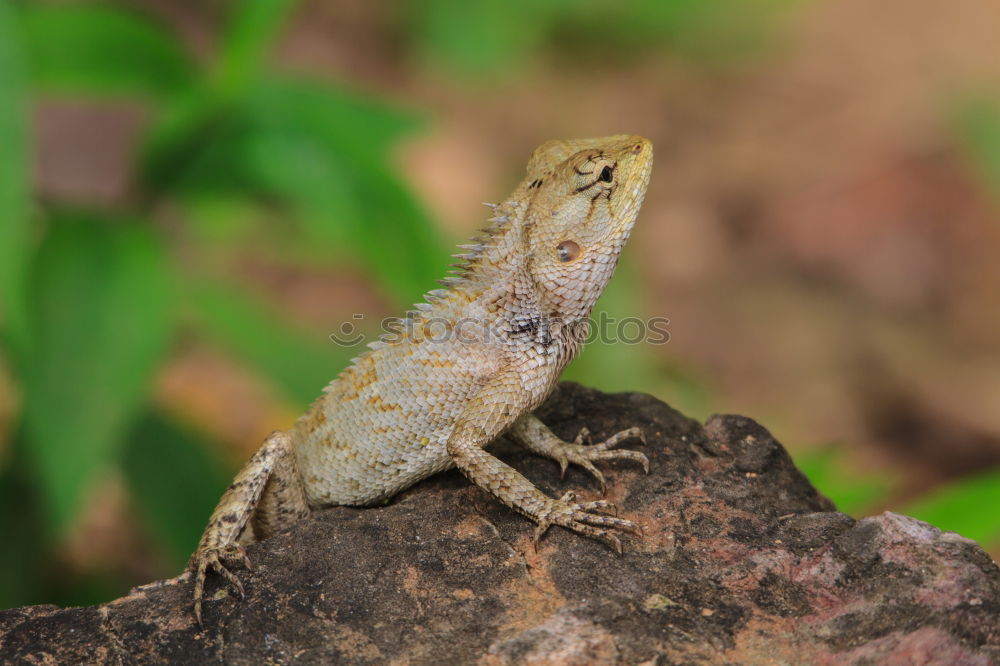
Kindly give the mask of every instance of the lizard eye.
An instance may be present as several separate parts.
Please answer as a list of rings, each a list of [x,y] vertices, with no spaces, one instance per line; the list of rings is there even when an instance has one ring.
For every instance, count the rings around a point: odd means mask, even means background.
[[[570,262],[578,258],[581,253],[581,248],[576,242],[569,240],[560,243],[556,248],[557,254],[560,262]]]
[[[605,166],[601,171],[599,177],[599,181],[606,183],[611,183],[613,179],[613,169],[609,166]]]

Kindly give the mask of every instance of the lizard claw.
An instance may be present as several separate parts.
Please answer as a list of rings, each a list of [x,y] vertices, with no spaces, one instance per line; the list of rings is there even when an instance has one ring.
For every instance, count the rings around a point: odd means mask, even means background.
[[[590,432],[582,427],[573,443],[564,443],[554,451],[554,458],[560,466],[562,480],[570,463],[578,465],[590,473],[596,480],[600,486],[602,494],[606,494],[607,488],[604,476],[594,465],[592,461],[603,460],[631,460],[642,465],[645,473],[649,473],[649,460],[643,453],[630,450],[610,450],[625,439],[637,438],[645,444],[645,438],[640,428],[634,427],[616,433],[602,442],[592,445],[582,443],[590,440]]]
[[[622,547],[620,539],[606,528],[617,529],[636,534],[641,533],[642,528],[638,523],[617,517],[617,507],[612,503],[605,500],[577,503],[575,494],[571,490],[558,499],[550,499],[544,513],[536,519],[537,524],[532,538],[537,551],[537,543],[552,525],[558,525],[603,542],[622,555]],[[614,516],[595,512],[599,510],[614,511]]]
[[[252,564],[243,546],[239,544],[230,544],[224,547],[207,549],[196,553],[192,560],[190,567],[194,572],[195,581],[194,588],[194,614],[199,627],[203,627],[202,616],[202,609],[204,594],[204,587],[209,569],[222,576],[241,599],[245,598],[245,588],[239,578],[227,568],[224,562],[243,564],[248,570],[252,570]]]

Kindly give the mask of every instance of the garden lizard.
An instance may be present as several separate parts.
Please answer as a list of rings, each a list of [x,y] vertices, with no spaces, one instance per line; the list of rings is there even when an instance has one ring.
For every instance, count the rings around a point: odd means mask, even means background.
[[[643,438],[639,428],[629,428],[596,445],[583,444],[590,436],[583,430],[572,443],[562,441],[531,413],[552,391],[564,367],[579,352],[592,308],[610,279],[639,212],[652,170],[652,144],[642,137],[619,135],[605,138],[549,141],[533,151],[525,178],[505,201],[494,206],[490,224],[472,244],[463,246],[456,269],[410,313],[326,387],[323,394],[289,430],[273,432],[235,478],[216,507],[188,567],[194,574],[194,610],[200,625],[205,578],[210,568],[225,578],[242,597],[242,583],[226,566],[251,564],[242,545],[265,538],[326,505],[374,505],[437,472],[456,466],[472,483],[536,523],[535,540],[554,524],[603,541],[621,553],[621,542],[611,530],[639,533],[640,525],[616,516],[609,500],[577,501],[571,491],[558,498],[548,497],[522,475],[484,449],[501,434],[534,453],[556,460],[564,473],[570,462],[586,468],[604,488],[606,482],[592,461],[622,459],[639,462],[648,473],[648,459],[636,450],[611,450],[626,438]]]

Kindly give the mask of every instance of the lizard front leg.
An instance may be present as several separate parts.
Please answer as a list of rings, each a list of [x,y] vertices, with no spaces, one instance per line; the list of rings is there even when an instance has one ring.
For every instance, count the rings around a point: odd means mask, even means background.
[[[642,465],[645,472],[649,472],[649,462],[647,457],[640,452],[628,450],[610,450],[624,440],[636,438],[645,443],[642,431],[637,426],[616,433],[604,441],[594,445],[586,445],[582,443],[590,437],[586,428],[581,429],[573,443],[565,442],[556,435],[539,419],[533,413],[525,413],[504,433],[517,444],[541,456],[549,458],[559,463],[563,477],[570,462],[582,466],[596,478],[601,487],[602,494],[606,493],[606,484],[603,474],[593,465],[591,461],[623,459],[635,461]]]
[[[194,610],[197,623],[201,625],[201,613],[205,579],[209,568],[224,577],[241,597],[244,593],[241,581],[226,568],[226,564],[241,563],[249,569],[251,564],[240,542],[249,543],[268,537],[279,529],[309,515],[309,509],[295,463],[288,434],[277,430],[270,435],[237,475],[215,508],[197,547],[188,564],[188,569],[194,572]]]
[[[483,448],[510,424],[509,412],[516,410],[499,398],[504,394],[514,397],[519,391],[510,392],[487,389],[474,399],[464,410],[448,440],[447,449],[456,466],[470,481],[502,502],[537,523],[534,535],[536,543],[551,525],[558,525],[579,533],[603,541],[621,554],[621,541],[608,529],[617,529],[640,534],[641,527],[634,522],[598,512],[599,510],[616,511],[615,506],[606,500],[576,503],[574,493],[567,493],[558,499],[545,495],[521,474],[489,453]]]

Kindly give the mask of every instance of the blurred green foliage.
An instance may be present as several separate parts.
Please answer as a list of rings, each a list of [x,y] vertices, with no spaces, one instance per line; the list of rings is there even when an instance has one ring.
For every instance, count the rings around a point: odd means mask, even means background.
[[[861,471],[847,459],[847,448],[835,443],[798,453],[794,456],[796,465],[811,482],[836,504],[838,510],[854,516],[862,515],[871,508],[885,503],[896,489],[899,481],[891,478],[887,479],[880,474]]]
[[[963,147],[977,165],[981,173],[996,195],[1000,195],[1000,101],[989,99],[977,99],[963,104],[956,114],[956,131]]]
[[[91,5],[31,5],[20,14],[21,28],[31,70],[33,87],[36,91],[127,96],[137,94],[165,98],[191,84],[195,76],[195,64],[172,34],[144,18],[109,6]]]
[[[153,408],[145,413],[128,434],[120,461],[132,498],[145,520],[144,524],[170,565],[185,562],[199,538],[204,525],[198,519],[218,501],[220,490],[228,485],[232,476],[215,453],[216,449],[190,429],[178,424],[166,415]],[[183,483],[179,483],[176,477],[162,473],[166,470],[184,470]]]
[[[995,546],[1000,540],[1000,523],[997,519],[997,509],[1000,505],[1000,470],[995,469],[956,481],[934,489],[922,497],[902,506],[894,506],[891,510],[921,519],[943,530],[955,531],[988,547]],[[842,446],[831,445],[801,452],[795,455],[796,464],[815,486],[834,502],[839,510],[854,516],[866,515],[876,508],[888,506],[900,487],[900,479],[875,472],[862,471],[846,457],[848,449]]]
[[[997,517],[1000,504],[1000,470],[990,470],[931,490],[919,499],[902,506],[891,506],[892,510],[919,518],[941,529],[954,531],[979,542],[986,548],[1000,547],[1000,521]],[[796,463],[810,481],[837,505],[838,509],[853,515],[863,515],[889,506],[900,485],[900,480],[862,471],[848,461],[846,448],[834,445],[805,450],[795,455]],[[996,194],[1000,195],[1000,102],[987,96],[964,100],[953,113],[954,133],[958,144],[968,156],[976,172]]]
[[[132,584],[115,571],[98,571],[74,578],[63,575],[57,546],[75,526],[88,491],[112,469],[120,473],[144,529],[171,570],[181,569],[231,472],[201,436],[152,403],[151,380],[182,337],[208,341],[268,380],[293,404],[306,405],[356,351],[330,344],[285,321],[270,304],[226,271],[248,247],[275,263],[341,265],[365,271],[387,299],[401,306],[419,299],[448,264],[446,242],[392,162],[392,151],[402,138],[422,128],[423,118],[337,84],[283,72],[271,66],[270,49],[298,3],[288,0],[231,3],[213,52],[196,58],[178,36],[152,17],[111,4],[0,1],[0,330],[5,361],[21,392],[21,411],[0,466],[0,534],[11,547],[0,548],[0,607],[36,602],[87,603],[104,600]],[[761,35],[791,0],[635,0],[611,4],[592,0],[514,0],[487,2],[416,0],[398,7],[411,48],[441,73],[487,83],[516,74],[546,47],[585,63],[615,64],[651,48],[718,62],[762,45]],[[136,195],[114,209],[77,210],[59,201],[34,201],[31,114],[34,101],[64,96],[134,102],[150,113],[133,166]],[[643,345],[593,343],[565,376],[609,390],[634,390],[666,395],[685,412],[704,418],[713,406],[705,382],[690,371],[665,363]],[[987,538],[998,537],[982,506],[996,506],[996,474],[946,489],[913,509],[937,524]],[[847,511],[860,513],[884,500],[885,490],[872,478],[845,471],[836,451],[801,460],[811,479]],[[977,107],[964,116],[961,132],[1000,183],[1000,114]],[[598,308],[619,319],[644,312],[637,278],[625,261]]]
[[[88,484],[117,457],[117,449],[129,424],[144,403],[150,377],[166,351],[171,322],[172,288],[163,246],[139,221],[113,219],[108,215],[49,214],[47,232],[34,257],[28,284],[28,349],[20,364],[24,403],[24,422],[29,454],[49,518],[47,523],[64,532],[74,521],[81,498]]]
[[[29,178],[33,165],[30,155],[29,138],[29,106],[22,41],[17,25],[15,13],[5,0],[0,2],[0,146],[4,146],[0,152],[0,321],[3,325],[4,340],[9,348],[17,351],[23,348],[26,336],[24,319],[25,303],[24,277],[28,260],[29,214],[30,191]]]
[[[469,79],[486,76],[482,82],[524,74],[524,69],[544,47],[590,64],[620,63],[653,49],[710,62],[735,62],[737,57],[765,47],[771,28],[792,0],[623,0],[612,3],[596,0],[507,0],[503,2],[467,2],[463,0],[416,0],[407,3],[409,31],[419,52],[432,66]]]
[[[932,491],[926,496],[900,509],[900,512],[913,516],[943,529],[951,530],[985,545],[995,544],[1000,538],[1000,522],[997,518],[1000,505],[1000,469],[993,469]]]
[[[648,340],[666,334],[665,345],[669,339],[669,319],[658,324],[658,330],[649,331],[650,319],[641,315],[646,309],[641,299],[642,289],[638,276],[627,257],[623,257],[616,270],[615,275],[596,305],[592,319],[595,329],[606,328],[602,333],[593,330],[585,346],[586,351],[571,362],[561,379],[596,386],[607,392],[642,392],[670,397],[671,405],[691,417],[705,419],[710,413],[711,405],[705,383],[691,371],[665,359],[652,348]],[[642,342],[634,341],[641,336]]]
[[[0,570],[0,606],[43,601],[84,602],[107,596],[114,573],[95,573],[88,582],[60,580],[54,546],[73,529],[88,490],[112,468],[120,469],[141,518],[173,569],[181,568],[229,474],[204,442],[151,405],[150,382],[181,333],[211,341],[273,381],[294,404],[306,405],[352,353],[285,323],[269,304],[226,275],[227,261],[244,246],[229,244],[256,223],[272,227],[263,233],[292,240],[273,246],[275,262],[301,251],[366,270],[393,302],[411,302],[439,276],[447,253],[438,231],[392,164],[390,152],[401,137],[421,126],[418,117],[328,83],[271,70],[267,53],[295,3],[269,0],[235,5],[213,57],[197,63],[177,36],[145,15],[104,4],[16,4],[0,0],[0,275],[5,353],[23,395],[21,421],[3,470],[0,532],[14,545]],[[129,208],[74,210],[54,200],[31,211],[30,103],[33,99],[65,95],[143,102],[152,114],[135,163],[139,191]],[[191,261],[190,242],[217,234],[222,227],[224,253]],[[263,209],[270,213],[233,226],[212,211]],[[182,221],[181,229],[155,222],[167,201]]]

